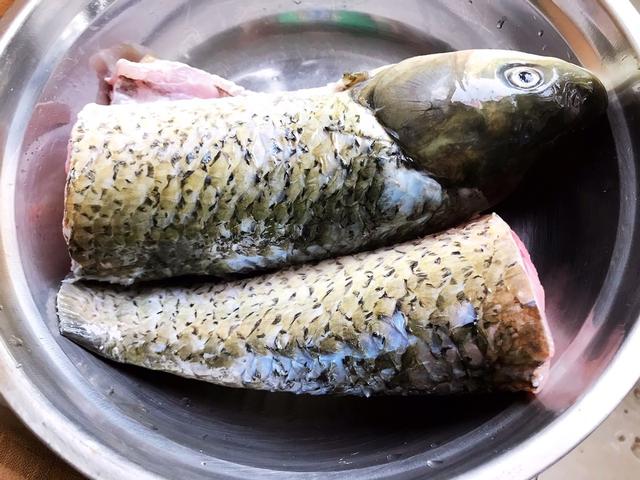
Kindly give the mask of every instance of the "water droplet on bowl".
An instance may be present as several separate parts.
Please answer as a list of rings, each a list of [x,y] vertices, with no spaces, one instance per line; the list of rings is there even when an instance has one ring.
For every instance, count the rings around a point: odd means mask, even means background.
[[[506,17],[502,16],[498,21],[496,26],[497,28],[498,29],[502,29],[506,21]]]
[[[22,339],[21,338],[14,335],[11,335],[8,341],[12,346],[19,347],[23,346],[24,343]]]
[[[544,29],[543,31],[542,29],[538,31],[537,34],[540,38],[541,37],[544,35]]]
[[[442,460],[432,459],[434,460],[427,460],[427,462],[426,463],[429,468],[436,468],[440,465],[444,463]]]
[[[639,459],[640,459],[640,437],[635,437],[634,441],[630,448],[633,455]]]
[[[402,456],[402,454],[398,453],[391,453],[386,456],[387,461],[391,462],[400,459]]]

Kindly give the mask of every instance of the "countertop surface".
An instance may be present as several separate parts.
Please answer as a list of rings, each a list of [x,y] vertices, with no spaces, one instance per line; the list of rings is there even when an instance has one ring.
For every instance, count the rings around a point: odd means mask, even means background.
[[[7,407],[3,406],[0,398],[0,479],[5,480],[79,480],[83,478],[56,456],[25,427],[20,422]]]

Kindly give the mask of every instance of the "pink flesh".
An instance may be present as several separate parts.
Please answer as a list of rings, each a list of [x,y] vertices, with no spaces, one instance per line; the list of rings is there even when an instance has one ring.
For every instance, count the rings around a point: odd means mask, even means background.
[[[97,72],[104,80],[101,85],[108,90],[108,104],[145,103],[164,100],[211,99],[232,96],[248,95],[255,93],[229,80],[179,62],[157,59],[149,55],[135,57],[129,52],[129,58],[121,58],[116,62],[112,60],[114,51],[106,50],[95,63]],[[310,95],[315,93],[340,92],[350,87],[343,79],[324,86],[298,90],[298,94]],[[369,74],[375,74],[376,69]]]
[[[67,154],[65,162],[65,173],[68,174],[70,169],[71,153],[71,138],[67,143]]]
[[[196,68],[177,62],[153,59],[136,63],[125,59],[119,59],[116,64],[112,76],[105,80],[113,86],[111,104],[126,103],[143,103],[161,100],[177,100],[197,98],[208,99],[239,95],[245,92],[244,88],[230,81]]]
[[[116,68],[117,60],[124,59],[136,62],[140,61],[152,52],[139,45],[131,44],[120,44],[100,50],[90,57],[90,64],[92,68],[96,73],[99,79],[99,89],[96,103],[101,104],[110,104],[113,91],[113,85],[106,80],[111,78]]]
[[[541,315],[544,315],[545,307],[545,294],[536,269],[531,260],[530,255],[525,246],[516,233],[512,229],[511,234],[520,252],[521,258],[522,258],[526,273],[533,291],[537,306],[540,311]]]

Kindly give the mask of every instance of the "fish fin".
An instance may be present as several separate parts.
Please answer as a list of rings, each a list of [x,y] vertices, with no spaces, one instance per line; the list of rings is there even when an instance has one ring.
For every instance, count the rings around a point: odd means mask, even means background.
[[[57,296],[57,311],[59,319],[59,330],[62,335],[87,348],[98,352],[102,350],[107,334],[105,326],[99,322],[92,322],[91,318],[98,318],[98,312],[96,306],[96,298],[88,287],[73,283],[63,282]]]

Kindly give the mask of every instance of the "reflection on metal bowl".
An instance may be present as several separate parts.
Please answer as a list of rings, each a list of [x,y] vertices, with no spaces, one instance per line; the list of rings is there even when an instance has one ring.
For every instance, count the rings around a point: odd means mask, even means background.
[[[99,478],[304,478],[446,478],[527,479],[564,454],[601,421],[630,388],[640,372],[640,332],[636,324],[640,306],[637,270],[640,261],[636,162],[639,136],[640,78],[637,61],[639,34],[624,26],[640,23],[640,16],[626,0],[606,2],[587,1],[358,1],[171,1],[109,0],[50,2],[32,0],[3,22],[5,34],[0,43],[0,148],[2,161],[0,226],[2,245],[0,272],[0,391],[19,416],[50,446],[87,475]],[[583,64],[601,74],[610,90],[610,114],[588,130],[564,139],[535,166],[520,189],[498,209],[528,245],[548,294],[549,316],[558,346],[548,385],[540,396],[480,396],[464,398],[359,398],[310,397],[226,389],[104,362],[57,334],[53,296],[69,265],[60,227],[66,139],[76,111],[97,97],[98,82],[87,60],[95,51],[124,41],[143,44],[162,57],[184,61],[258,90],[288,89],[321,85],[340,76],[344,69],[368,69],[412,55],[469,48],[509,48],[556,56]]]

